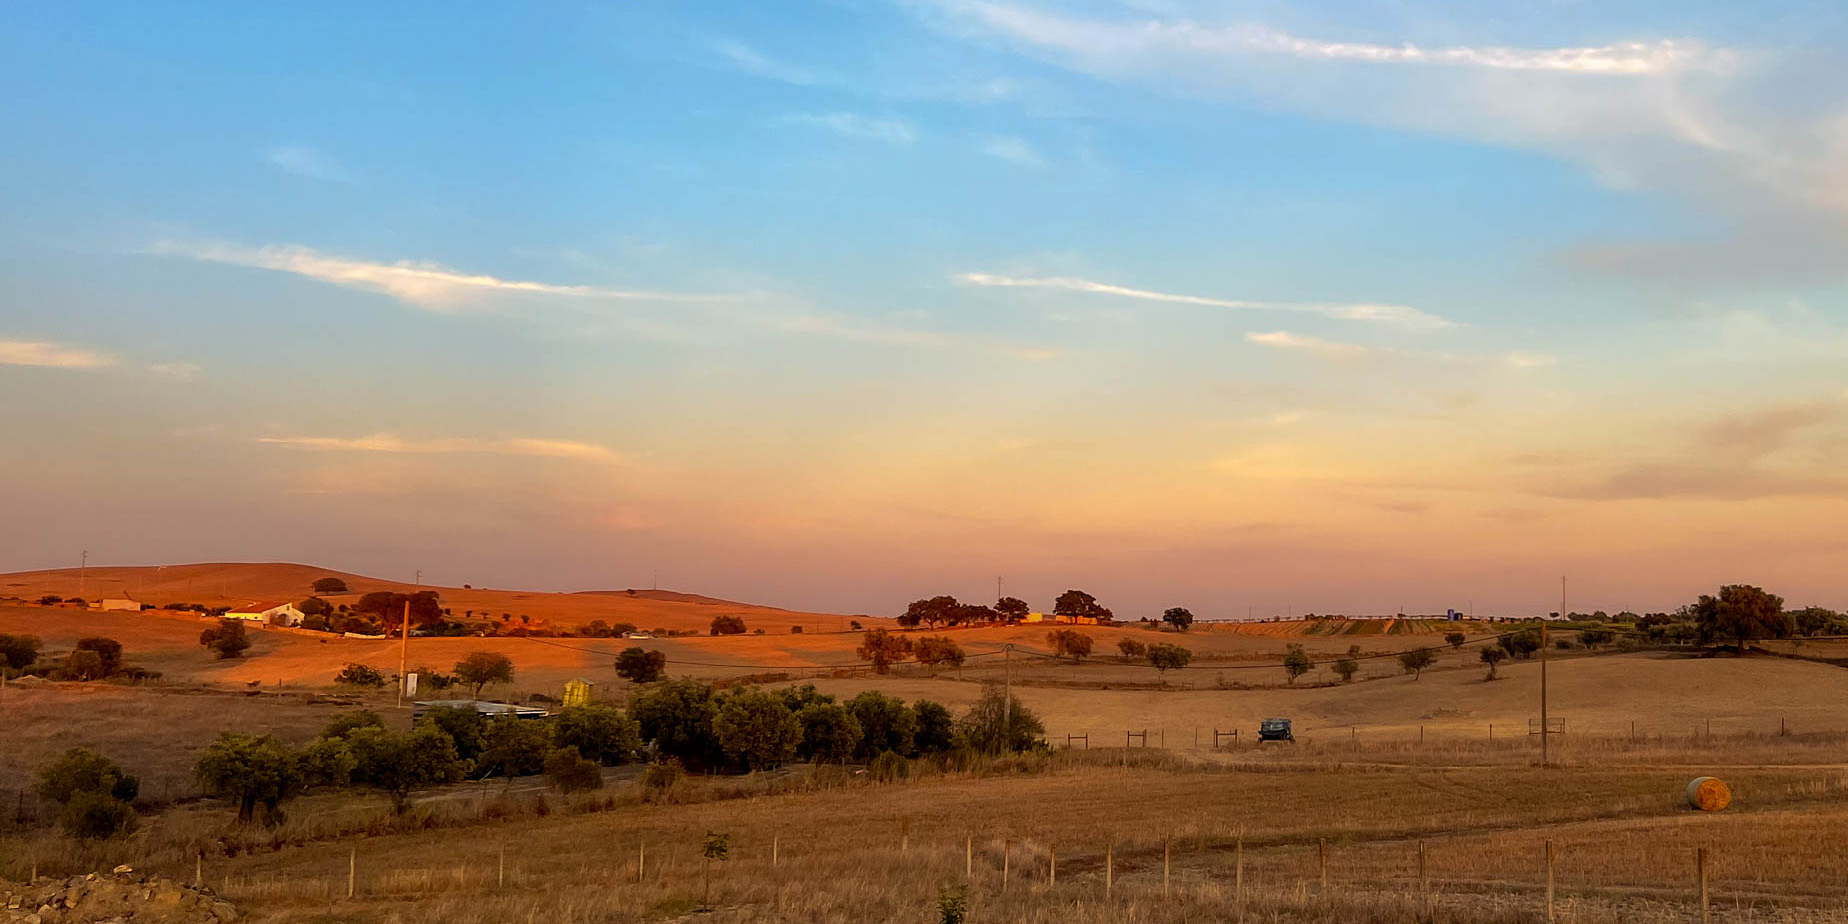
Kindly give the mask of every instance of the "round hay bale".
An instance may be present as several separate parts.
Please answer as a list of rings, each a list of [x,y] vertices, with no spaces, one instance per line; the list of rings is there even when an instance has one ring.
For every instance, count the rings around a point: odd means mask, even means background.
[[[1723,781],[1712,777],[1698,777],[1691,781],[1686,788],[1686,798],[1691,807],[1707,812],[1716,812],[1724,809],[1730,804],[1732,797],[1730,789]]]

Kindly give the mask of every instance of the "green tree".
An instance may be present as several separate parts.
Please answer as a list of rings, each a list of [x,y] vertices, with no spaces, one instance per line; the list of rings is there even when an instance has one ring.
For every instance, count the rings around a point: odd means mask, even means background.
[[[963,742],[972,749],[984,753],[1018,752],[1030,749],[1044,736],[1044,727],[1039,718],[1016,697],[1010,697],[1000,684],[986,683],[979,698],[959,720],[958,733]]]
[[[1331,669],[1340,679],[1342,683],[1350,683],[1360,667],[1358,661],[1350,657],[1337,660],[1331,665]]]
[[[1508,655],[1507,650],[1501,647],[1491,646],[1482,649],[1479,654],[1481,660],[1487,667],[1487,674],[1484,681],[1491,681],[1497,678],[1497,667]]]
[[[1449,632],[1444,637],[1445,641],[1453,648],[1460,648],[1467,640],[1467,636],[1461,632]]]
[[[870,662],[877,674],[888,674],[891,665],[911,657],[914,647],[911,639],[878,628],[866,633],[855,652],[860,659]]]
[[[1616,637],[1616,633],[1609,629],[1583,629],[1579,634],[1579,641],[1589,649],[1612,643]]]
[[[483,776],[515,777],[536,775],[544,771],[545,756],[552,746],[552,735],[547,720],[523,719],[508,716],[490,719],[486,724],[481,753],[475,762],[475,770]]]
[[[953,750],[956,745],[956,725],[955,718],[947,707],[931,700],[919,700],[911,706],[917,717],[912,754],[917,755],[938,753]]]
[[[1092,595],[1078,590],[1069,590],[1056,597],[1054,615],[1073,619],[1084,618],[1093,618],[1102,623],[1108,623],[1114,618],[1111,610],[1100,605]]]
[[[945,636],[925,636],[918,639],[915,647],[917,661],[933,668],[943,664],[952,667],[961,667],[965,660],[965,653],[956,641]]]
[[[913,751],[917,729],[917,715],[902,699],[873,691],[864,691],[846,704],[862,728],[862,737],[855,755],[862,759],[870,759],[883,751],[890,750],[902,755]]]
[[[1188,649],[1178,645],[1160,643],[1149,646],[1147,656],[1151,666],[1156,668],[1165,685],[1165,671],[1184,668],[1190,663],[1193,653]]]
[[[470,762],[478,759],[485,746],[485,739],[489,720],[471,705],[433,707],[426,712],[417,724],[431,726],[445,733],[454,744],[459,759]]]
[[[710,635],[714,636],[727,635],[738,635],[745,634],[747,630],[745,623],[741,616],[735,615],[718,615],[713,617],[710,626]]]
[[[1736,584],[1723,586],[1717,596],[1702,595],[1691,609],[1701,642],[1705,643],[1720,639],[1731,639],[1742,653],[1748,641],[1761,638],[1786,638],[1792,633],[1792,620],[1783,611],[1783,598],[1751,585]]]
[[[222,619],[218,624],[201,631],[200,644],[214,653],[218,660],[223,660],[239,658],[252,644],[248,637],[244,623],[240,620]]]
[[[304,788],[322,787],[342,788],[351,784],[357,761],[343,737],[323,737],[315,740],[301,750],[300,754]]]
[[[1117,644],[1121,659],[1126,662],[1135,659],[1146,658],[1148,651],[1148,646],[1140,640],[1125,637],[1119,640]]]
[[[215,743],[207,747],[195,765],[195,778],[207,793],[229,799],[238,806],[237,821],[245,824],[257,819],[261,808],[261,820],[270,827],[282,821],[281,805],[300,794],[306,784],[301,758],[284,745],[269,736],[253,737],[224,731]]]
[[[100,662],[103,676],[112,676],[122,668],[123,660],[123,646],[116,640],[104,637],[88,637],[77,640],[74,650],[95,652]]]
[[[727,697],[714,718],[714,730],[723,749],[735,761],[750,770],[772,769],[795,756],[802,739],[803,727],[778,696],[760,691],[748,691]]]
[[[386,725],[383,717],[373,710],[362,709],[336,714],[319,735],[325,738],[343,738],[358,729],[370,727],[383,729]]]
[[[397,630],[403,625],[408,604],[410,626],[415,629],[422,629],[437,625],[444,621],[443,609],[438,592],[424,589],[409,595],[383,591],[364,594],[351,608],[354,613],[369,617],[381,625]]]
[[[137,825],[137,817],[132,805],[126,801],[114,798],[105,793],[85,791],[75,794],[62,808],[59,815],[59,825],[69,836],[86,840],[102,839],[132,832]]]
[[[317,596],[311,596],[296,604],[296,608],[306,617],[320,617],[325,618],[334,615],[335,611],[333,605]]]
[[[1081,662],[1082,658],[1091,654],[1094,642],[1090,636],[1072,629],[1056,629],[1047,633],[1046,640],[1052,646],[1055,656],[1071,657],[1075,664]]]
[[[456,663],[453,672],[458,681],[472,687],[474,697],[479,698],[483,687],[490,683],[512,683],[514,676],[514,666],[507,656],[498,652],[476,651]]]
[[[1403,672],[1414,675],[1415,682],[1421,678],[1422,671],[1435,663],[1436,657],[1435,652],[1429,649],[1419,648],[1401,653],[1398,657]]]
[[[25,669],[35,663],[42,649],[42,642],[36,637],[28,635],[0,635],[0,666],[4,666],[16,671]]]
[[[343,579],[335,577],[324,577],[313,582],[312,591],[316,594],[343,594],[348,592],[348,588]]]
[[[1001,618],[1008,622],[1018,622],[1024,619],[1031,611],[1030,607],[1025,601],[1012,597],[1001,597],[993,608]]]
[[[642,746],[639,724],[614,706],[593,704],[561,710],[552,720],[553,741],[557,746],[573,748],[586,759],[608,766],[621,765],[635,760]]]
[[[552,786],[564,794],[599,789],[603,786],[602,775],[596,763],[583,757],[577,749],[572,747],[558,747],[546,754],[544,761],[544,772]]]
[[[61,805],[69,802],[79,792],[99,793],[125,802],[132,802],[139,794],[139,779],[125,773],[112,761],[97,752],[84,748],[71,748],[39,770],[38,792],[43,798]]]
[[[1286,652],[1283,662],[1289,683],[1293,684],[1299,677],[1310,672],[1314,667],[1314,663],[1307,654],[1302,645],[1293,643],[1286,646]]]
[[[69,653],[66,657],[61,679],[85,681],[102,678],[105,674],[101,658],[97,651],[78,649]]]
[[[799,757],[819,763],[843,763],[853,757],[863,735],[859,722],[845,706],[831,703],[812,703],[801,708],[795,715],[802,728],[802,739],[797,752]]]
[[[1191,611],[1183,607],[1173,607],[1165,610],[1161,617],[1163,622],[1173,627],[1178,631],[1184,632],[1188,630],[1194,622],[1195,618]]]
[[[345,739],[355,759],[354,782],[384,791],[391,799],[395,812],[402,814],[407,806],[409,794],[419,788],[453,782],[460,778],[463,768],[452,740],[439,729],[426,725],[404,734],[371,727],[355,730]]]
[[[620,652],[616,658],[615,667],[618,676],[637,684],[652,683],[661,679],[665,672],[667,661],[665,653],[657,650],[650,650],[639,647],[629,647]]]
[[[930,628],[956,621],[955,616],[960,604],[953,596],[942,595],[931,598],[917,600],[908,605],[906,612],[897,618],[898,625],[903,628],[914,628],[920,625]]]
[[[643,740],[653,742],[661,755],[677,759],[688,769],[698,771],[723,764],[724,752],[712,728],[718,707],[711,687],[697,679],[666,680],[642,689],[630,701],[629,714],[640,723]]]
[[[1537,628],[1528,628],[1504,635],[1497,644],[1511,657],[1518,659],[1525,659],[1541,648],[1541,631]]]

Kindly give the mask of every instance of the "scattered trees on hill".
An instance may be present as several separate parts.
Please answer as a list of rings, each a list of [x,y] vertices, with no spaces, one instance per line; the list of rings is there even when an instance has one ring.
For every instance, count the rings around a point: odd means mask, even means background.
[[[1487,667],[1487,673],[1484,681],[1491,681],[1497,679],[1497,669],[1499,664],[1509,656],[1505,648],[1496,646],[1482,648],[1479,654],[1481,660]]]
[[[1415,682],[1421,678],[1422,671],[1436,662],[1436,653],[1430,649],[1419,648],[1403,652],[1398,657],[1398,661],[1404,673],[1413,674]]]
[[[60,805],[59,823],[67,835],[83,839],[100,839],[132,831],[137,820],[131,803],[139,794],[139,782],[104,756],[85,748],[72,748],[39,770],[38,792],[44,798]]]
[[[630,647],[619,653],[615,662],[616,673],[621,677],[637,684],[651,683],[661,679],[665,672],[667,661],[665,653],[657,650],[650,650],[639,647]]]
[[[1114,619],[1112,611],[1098,603],[1095,597],[1085,592],[1073,589],[1065,592],[1056,597],[1054,615],[1073,619],[1090,618],[1106,624]]]
[[[1292,643],[1287,646],[1283,664],[1289,683],[1293,685],[1297,678],[1313,670],[1314,664],[1301,644]]]
[[[903,628],[914,628],[921,625],[931,629],[943,624],[953,624],[960,604],[954,596],[941,595],[931,598],[918,600],[909,604],[905,612],[897,618],[898,625]]]
[[[733,615],[718,615],[713,617],[710,626],[710,635],[714,636],[746,634],[747,629],[745,623],[741,616]]]
[[[335,577],[324,577],[313,581],[312,590],[314,594],[343,594],[348,592],[348,587],[342,578]]]
[[[458,681],[472,687],[474,696],[478,698],[483,687],[490,683],[512,683],[514,676],[514,666],[506,655],[496,652],[478,652],[471,653],[456,663],[453,672]]]
[[[1799,634],[1805,636],[1848,634],[1848,617],[1823,607],[1811,606],[1794,611],[1790,614],[1793,620],[1795,631]]]
[[[382,626],[393,627],[402,625],[408,603],[410,624],[413,629],[425,629],[444,623],[444,614],[437,591],[423,590],[409,595],[383,591],[364,594],[351,608],[353,612]]]
[[[1789,636],[1794,628],[1792,619],[1783,612],[1783,598],[1755,586],[1738,584],[1723,586],[1717,596],[1702,595],[1690,609],[1701,641],[1705,643],[1720,639],[1731,639],[1741,653],[1749,641],[1761,638],[1784,638]]]
[[[960,667],[965,663],[965,655],[959,644],[952,639],[944,636],[925,636],[918,639],[915,645],[915,654],[918,661],[932,668],[941,665]]]
[[[1025,619],[1031,611],[1030,607],[1025,601],[1009,596],[1004,596],[999,599],[993,608],[1002,620],[1009,622],[1018,622]]]
[[[248,637],[244,623],[240,620],[223,619],[217,624],[202,631],[199,638],[201,645],[214,653],[217,659],[222,660],[239,658],[252,644]]]
[[[248,823],[257,819],[259,811],[264,825],[273,826],[283,820],[282,805],[295,797],[304,789],[306,782],[302,757],[269,736],[253,737],[224,731],[217,741],[203,752],[195,766],[195,777],[207,794],[228,798],[237,805],[237,822]],[[324,748],[321,753],[323,761],[328,752]]]
[[[1179,631],[1184,632],[1188,630],[1194,622],[1195,618],[1191,611],[1183,607],[1173,607],[1165,610],[1162,616],[1162,621]]]
[[[1193,651],[1178,645],[1159,643],[1147,647],[1147,657],[1149,662],[1157,671],[1165,686],[1165,671],[1185,668],[1191,661]]]
[[[1072,629],[1057,629],[1047,633],[1046,640],[1052,646],[1055,656],[1071,658],[1075,664],[1081,663],[1082,659],[1092,653],[1093,641],[1090,636]]]
[[[883,628],[878,628],[866,633],[856,651],[857,657],[871,663],[876,674],[887,674],[891,664],[904,661],[912,656],[914,647],[910,638],[894,634]]]

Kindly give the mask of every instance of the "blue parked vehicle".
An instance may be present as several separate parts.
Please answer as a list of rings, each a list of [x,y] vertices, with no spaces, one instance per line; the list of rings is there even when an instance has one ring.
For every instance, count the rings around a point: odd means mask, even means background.
[[[1285,741],[1294,743],[1290,719],[1268,718],[1260,721],[1258,739],[1260,743],[1268,741]]]

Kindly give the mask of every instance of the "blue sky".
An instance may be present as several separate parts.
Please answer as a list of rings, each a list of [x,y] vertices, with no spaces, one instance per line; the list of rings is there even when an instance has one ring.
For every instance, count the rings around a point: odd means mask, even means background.
[[[1266,3],[841,0],[791,4],[319,5],[309,8],[22,3],[0,10],[0,122],[0,384],[7,502],[30,527],[0,539],[0,566],[56,566],[84,547],[109,562],[288,558],[386,575],[419,567],[440,581],[569,588],[664,583],[791,605],[882,612],[926,592],[981,596],[1000,572],[1031,595],[1082,585],[1129,608],[1380,610],[1474,598],[1517,608],[1566,569],[1595,597],[1669,605],[1722,580],[1752,580],[1820,601],[1840,543],[1817,520],[1848,499],[1843,266],[1848,266],[1848,20],[1835,4]]]

